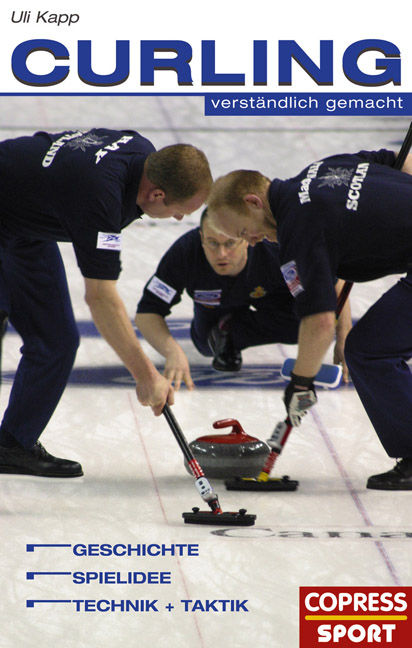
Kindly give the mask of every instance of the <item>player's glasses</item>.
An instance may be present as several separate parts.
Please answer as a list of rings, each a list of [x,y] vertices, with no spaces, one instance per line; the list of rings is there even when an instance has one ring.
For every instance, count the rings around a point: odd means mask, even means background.
[[[241,244],[243,239],[229,239],[223,243],[221,243],[213,239],[203,239],[203,244],[211,250],[216,251],[221,247],[228,251],[232,251],[236,249]]]

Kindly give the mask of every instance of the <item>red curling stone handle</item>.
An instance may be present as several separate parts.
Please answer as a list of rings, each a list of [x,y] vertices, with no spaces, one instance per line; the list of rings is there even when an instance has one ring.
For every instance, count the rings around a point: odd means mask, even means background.
[[[220,429],[232,426],[232,428],[231,432],[237,434],[246,434],[238,420],[234,419],[223,419],[221,420],[215,421],[213,424],[213,428],[218,429]]]

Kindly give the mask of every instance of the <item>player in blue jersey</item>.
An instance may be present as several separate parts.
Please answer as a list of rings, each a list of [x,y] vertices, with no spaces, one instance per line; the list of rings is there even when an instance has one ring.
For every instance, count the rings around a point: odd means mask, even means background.
[[[9,402],[0,427],[0,472],[59,477],[74,477],[82,474],[81,466],[76,462],[55,458],[44,449],[38,439],[51,417],[65,388],[76,354],[78,339],[64,268],[57,245],[58,240],[72,242],[78,265],[85,284],[85,298],[97,328],[121,359],[136,381],[136,393],[141,404],[150,406],[159,416],[166,401],[173,404],[173,390],[167,380],[159,374],[142,349],[116,287],[119,272],[122,229],[144,213],[153,218],[182,218],[200,207],[205,201],[212,182],[208,163],[203,153],[191,145],[175,145],[156,151],[152,143],[136,132],[93,129],[88,132],[70,131],[54,134],[42,133],[0,142],[1,197],[0,242],[0,307],[23,339],[22,355],[13,384]]]
[[[172,335],[165,320],[174,306],[180,302],[184,290],[194,302],[194,312],[190,332],[195,347],[204,356],[213,356],[212,366],[219,371],[239,371],[242,363],[241,350],[254,346],[273,343],[296,344],[299,325],[294,303],[280,270],[278,245],[266,242],[259,246],[249,247],[246,241],[239,238],[229,238],[214,230],[206,209],[202,213],[200,227],[191,230],[179,238],[163,256],[154,275],[147,283],[137,309],[136,324],[145,338],[166,359],[164,374],[178,390],[182,380],[190,390],[194,386],[187,357],[181,347]],[[335,356],[336,363],[343,359],[344,340],[350,327],[350,309],[347,308],[338,328]]]
[[[399,460],[393,469],[368,479],[367,488],[391,490],[412,490],[412,375],[406,363],[412,356],[412,164],[410,155],[401,172],[393,168],[396,154],[386,150],[333,156],[314,163],[293,179],[272,181],[255,171],[235,171],[219,179],[212,190],[208,204],[214,225],[228,236],[242,237],[252,245],[265,238],[279,242],[281,268],[302,319],[299,332],[299,348],[292,379],[285,392],[285,404],[293,425],[298,425],[301,418],[316,401],[313,379],[321,365],[323,356],[334,334],[336,299],[333,282],[336,276],[352,282],[371,280],[391,274],[406,273],[402,279],[373,305],[354,327],[348,336],[345,347],[346,360],[354,384],[370,419],[388,455]]]

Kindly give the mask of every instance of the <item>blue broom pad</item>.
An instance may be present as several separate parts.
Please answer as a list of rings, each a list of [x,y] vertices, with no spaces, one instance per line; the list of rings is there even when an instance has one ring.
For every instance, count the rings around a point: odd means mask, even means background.
[[[330,389],[334,389],[340,386],[342,375],[342,368],[338,365],[323,364],[318,374],[315,376],[314,383],[317,386],[321,386]],[[281,371],[281,376],[285,379],[289,379],[295,363],[295,359],[289,358],[284,361]]]

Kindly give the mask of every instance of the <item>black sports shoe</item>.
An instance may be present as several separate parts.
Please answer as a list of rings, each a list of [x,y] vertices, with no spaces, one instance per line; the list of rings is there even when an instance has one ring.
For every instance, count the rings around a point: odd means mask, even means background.
[[[72,461],[55,457],[48,453],[38,440],[35,445],[30,449],[26,449],[21,446],[10,448],[0,447],[0,473],[32,475],[47,477],[78,477],[83,475],[82,467],[79,463]]]
[[[393,469],[387,472],[369,477],[367,484],[367,488],[381,490],[412,490],[412,457],[407,457],[398,461]]]
[[[212,367],[218,371],[236,372],[241,370],[242,365],[242,357],[240,351],[234,349],[231,333],[227,330],[221,329],[216,325],[211,330],[208,336],[208,344],[214,356]]]

